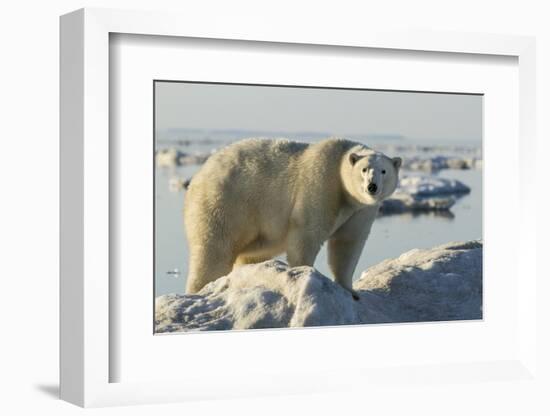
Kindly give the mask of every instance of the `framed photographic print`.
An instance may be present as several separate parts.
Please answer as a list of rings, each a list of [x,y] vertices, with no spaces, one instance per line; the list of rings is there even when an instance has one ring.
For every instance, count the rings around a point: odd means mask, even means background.
[[[154,80],[155,166],[155,333],[165,333],[197,330],[219,330],[482,319],[482,95],[265,85],[229,84]]]
[[[250,26],[237,35],[224,25],[208,29],[188,16],[86,9],[61,17],[61,220],[61,398],[83,406],[161,402],[208,398],[330,391],[397,377],[403,382],[462,377],[470,381],[529,378],[534,370],[534,273],[518,275],[531,266],[533,218],[523,214],[529,202],[531,182],[525,172],[534,135],[530,118],[534,108],[534,50],[531,38],[486,35],[366,32],[359,37],[295,29],[280,31],[273,26]],[[520,219],[510,225],[510,214]]]

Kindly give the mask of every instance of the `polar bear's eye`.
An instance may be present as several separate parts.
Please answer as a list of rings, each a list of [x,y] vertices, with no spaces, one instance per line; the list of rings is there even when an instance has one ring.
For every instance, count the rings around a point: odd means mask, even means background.
[[[386,170],[382,170],[381,172],[382,174],[386,174]]]
[[[364,173],[368,170],[367,169],[366,167],[362,169],[363,174]]]

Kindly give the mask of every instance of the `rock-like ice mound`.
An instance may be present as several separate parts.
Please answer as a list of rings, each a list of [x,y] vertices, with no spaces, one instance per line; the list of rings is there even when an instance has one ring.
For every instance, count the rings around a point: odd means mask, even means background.
[[[200,165],[204,164],[209,157],[215,150],[210,153],[198,153],[192,154],[183,152],[174,148],[169,148],[167,149],[162,149],[157,151],[155,157],[157,166],[166,168],[179,166],[196,165]]]
[[[461,182],[457,180],[431,176],[404,176],[399,180],[399,184],[396,193],[404,193],[415,196],[423,196],[421,197],[447,195],[451,194],[455,195],[468,193],[470,192],[470,188]]]
[[[324,325],[334,325],[359,322],[350,293],[311,267],[299,267],[291,269],[282,261],[272,260],[262,263],[243,266],[209,284],[196,295],[168,295],[157,297],[156,308],[157,331],[164,332],[177,331],[185,329],[237,329],[293,327]]]
[[[451,243],[428,250],[412,250],[395,259],[385,261],[368,269],[354,285],[360,296],[360,301],[353,300],[351,294],[334,282],[311,267],[290,268],[281,261],[273,260],[258,264],[243,266],[209,284],[196,295],[183,295],[171,294],[156,297],[156,332],[168,332],[192,330],[215,330],[292,327],[370,323],[481,319],[482,255],[482,242],[473,241],[465,243]]]
[[[460,243],[450,243],[430,249],[414,249],[403,254],[395,259],[386,260],[370,268],[362,274],[359,280],[355,282],[354,288],[362,293],[379,296],[382,300],[382,309],[390,318],[389,322],[401,322],[482,319],[482,241],[472,241]]]
[[[433,211],[447,211],[453,206],[456,201],[455,196],[463,195],[470,192],[470,188],[458,180],[449,179],[432,176],[403,176],[399,181],[398,187],[392,196],[388,199],[384,201],[380,209],[380,214],[390,214],[406,212]]]

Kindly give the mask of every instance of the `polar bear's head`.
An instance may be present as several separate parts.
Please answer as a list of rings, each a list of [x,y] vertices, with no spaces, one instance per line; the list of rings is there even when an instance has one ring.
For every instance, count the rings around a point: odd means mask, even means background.
[[[402,163],[402,159],[398,157],[390,158],[381,153],[372,151],[357,153],[353,152],[349,154],[348,161],[351,165],[352,183],[354,193],[362,203],[367,204],[377,203],[390,196],[396,189],[398,182],[398,174]]]

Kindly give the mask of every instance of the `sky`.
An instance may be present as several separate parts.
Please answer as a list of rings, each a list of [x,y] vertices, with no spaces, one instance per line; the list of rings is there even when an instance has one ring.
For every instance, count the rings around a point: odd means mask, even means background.
[[[178,82],[155,82],[156,115],[156,129],[188,128],[212,130],[223,129],[284,132],[315,132],[338,136],[363,135],[397,135],[406,138],[444,141],[480,141],[482,136],[482,96],[449,94],[361,90],[324,89],[216,84],[198,84]]]

